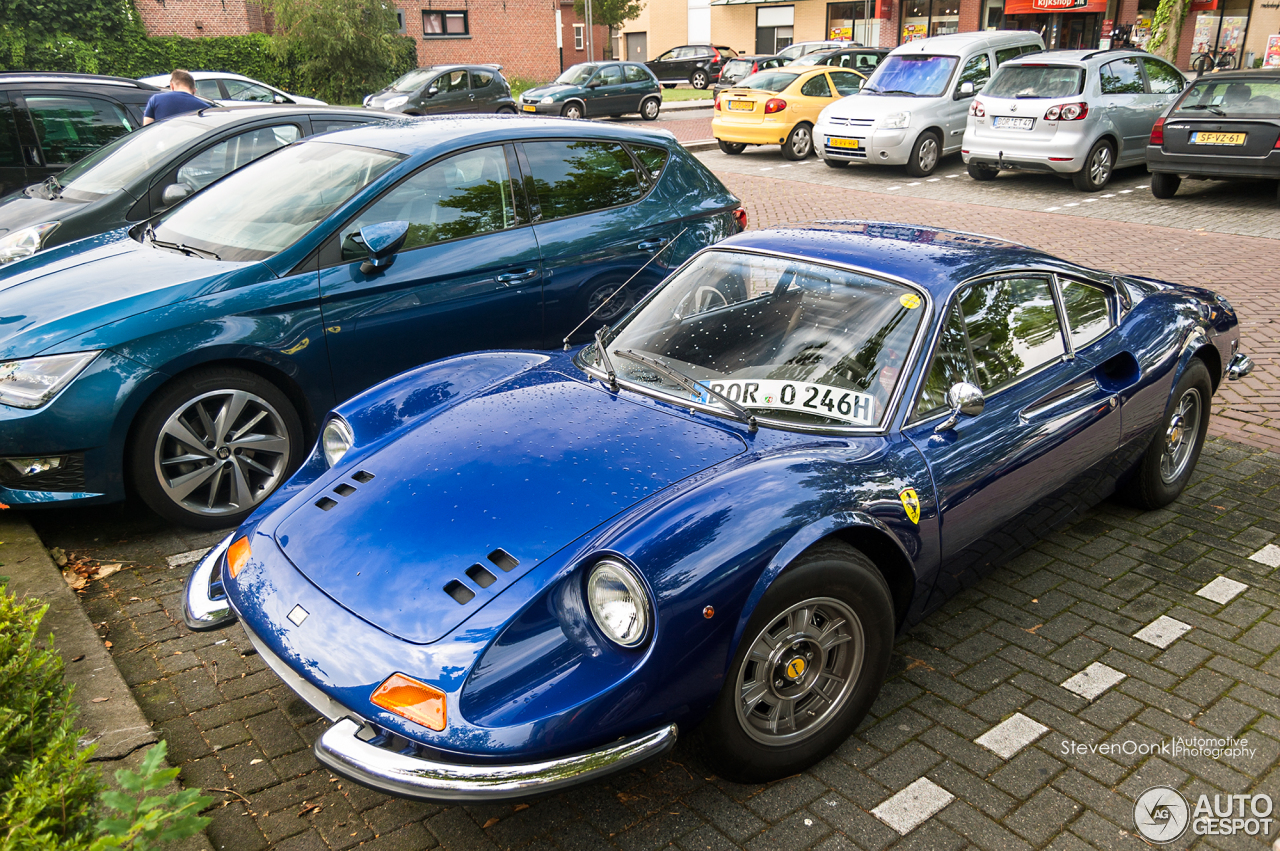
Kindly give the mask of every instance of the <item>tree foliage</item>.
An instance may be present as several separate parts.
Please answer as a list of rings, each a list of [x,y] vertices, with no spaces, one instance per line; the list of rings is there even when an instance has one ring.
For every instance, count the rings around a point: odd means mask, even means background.
[[[381,87],[400,60],[398,26],[395,6],[380,0],[268,0],[268,8],[274,15],[276,35],[274,40],[278,58],[293,63],[304,87],[327,94],[330,101],[350,103]]]
[[[593,25],[607,26],[612,31],[621,27],[625,22],[638,16],[644,7],[643,0],[593,0],[591,9]],[[585,0],[575,0],[574,9],[579,19],[585,20]]]

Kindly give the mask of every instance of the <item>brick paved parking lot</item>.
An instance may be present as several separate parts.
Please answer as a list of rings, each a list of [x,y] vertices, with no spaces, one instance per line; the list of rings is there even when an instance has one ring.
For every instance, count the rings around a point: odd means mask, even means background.
[[[181,626],[181,587],[192,560],[222,535],[168,528],[136,505],[28,515],[47,544],[130,568],[91,585],[83,602],[147,716],[164,735],[184,783],[216,791],[209,836],[214,847],[250,851],[263,848],[627,849],[904,849],[1143,848],[1134,823],[1134,802],[1152,785],[1171,785],[1194,804],[1199,794],[1280,794],[1280,390],[1276,384],[1280,314],[1280,226],[1273,209],[1257,236],[1207,229],[1193,216],[1169,226],[968,202],[961,195],[929,197],[721,170],[722,178],[747,204],[752,226],[836,216],[897,220],[985,232],[1015,239],[1091,265],[1212,286],[1230,295],[1243,319],[1245,348],[1259,362],[1258,374],[1218,395],[1212,438],[1189,489],[1170,509],[1142,514],[1109,502],[1009,562],[898,640],[889,681],[866,723],[831,757],[801,775],[764,786],[743,786],[716,779],[684,743],[667,758],[611,780],[523,806],[441,807],[387,798],[318,769],[309,749],[324,724],[266,669],[239,628],[194,635]],[[1246,738],[1244,753],[1217,756],[1173,752],[1174,741],[1208,737]],[[1269,838],[1184,836],[1170,847],[1263,849],[1280,835],[1273,822]]]

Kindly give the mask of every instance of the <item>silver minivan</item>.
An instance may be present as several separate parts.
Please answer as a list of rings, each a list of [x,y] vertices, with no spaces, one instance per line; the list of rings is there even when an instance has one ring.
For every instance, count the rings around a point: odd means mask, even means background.
[[[918,177],[932,173],[943,155],[960,150],[971,100],[986,84],[999,64],[1021,55],[1044,49],[1042,37],[1031,31],[990,31],[937,36],[911,42],[895,48],[883,59],[859,93],[834,102],[821,112],[814,133],[816,150],[829,167],[843,167],[852,162],[907,166],[907,173]]]

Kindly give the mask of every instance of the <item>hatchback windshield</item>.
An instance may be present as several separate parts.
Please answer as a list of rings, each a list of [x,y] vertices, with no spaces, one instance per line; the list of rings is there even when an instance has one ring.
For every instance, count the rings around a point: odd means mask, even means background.
[[[735,88],[745,88],[773,92],[782,92],[800,75],[795,73],[785,73],[777,71],[764,71],[749,76],[735,84]]]
[[[240,169],[165,215],[154,228],[156,240],[214,253],[224,260],[260,261],[290,246],[360,190],[404,157],[393,152],[317,141],[292,145]]]
[[[643,389],[728,410],[706,387],[759,415],[762,423],[825,427],[869,427],[881,424],[924,313],[922,297],[906,287],[855,272],[798,260],[740,252],[713,251],[702,254],[653,294],[606,339],[608,358],[619,378]],[[600,370],[602,361],[592,345],[579,355],[582,364]],[[672,369],[695,385],[690,389],[667,373]]]
[[[586,63],[573,66],[567,69],[554,81],[556,84],[569,85],[581,85],[587,82],[595,72],[599,66],[595,64]]]
[[[869,81],[862,88],[863,93],[937,97],[944,93],[951,75],[959,60],[957,56],[927,55],[913,55],[889,55],[879,64]]]
[[[1202,77],[1192,86],[1187,95],[1179,104],[1175,112],[1188,114],[1203,113],[1220,116],[1280,117],[1280,80],[1239,78],[1220,80]]]
[[[91,201],[116,192],[163,160],[172,155],[173,151],[214,128],[207,122],[175,118],[147,126],[117,140],[73,165],[58,175],[62,195],[70,200]]]
[[[1075,96],[1083,92],[1085,70],[1077,67],[1042,65],[1006,65],[1000,68],[982,92],[986,96],[1005,98],[1055,98]]]
[[[391,84],[391,90],[399,92],[409,92],[417,90],[436,75],[436,71],[432,69],[416,69],[407,73]]]

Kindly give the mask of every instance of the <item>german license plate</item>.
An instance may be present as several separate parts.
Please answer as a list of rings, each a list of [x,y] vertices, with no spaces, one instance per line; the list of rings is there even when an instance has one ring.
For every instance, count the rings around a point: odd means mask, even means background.
[[[522,109],[526,112],[536,112],[536,106],[531,104],[525,104]]]
[[[730,110],[735,111],[753,111],[755,104],[751,101],[735,101],[731,100],[728,105]]]
[[[1034,125],[1034,118],[995,117],[992,121],[993,128],[1008,129],[1031,130]]]
[[[1246,133],[1207,132],[1200,131],[1191,133],[1190,144],[1207,145],[1242,146],[1245,142]]]
[[[705,384],[729,399],[746,407],[801,412],[861,426],[875,425],[877,417],[876,400],[874,396],[845,388],[805,382],[762,379],[752,380],[709,381]],[[723,407],[722,403],[711,394],[704,391],[695,397],[700,403]]]
[[[828,145],[835,148],[850,149],[858,149],[860,146],[860,140],[855,139],[833,138],[828,138]]]

